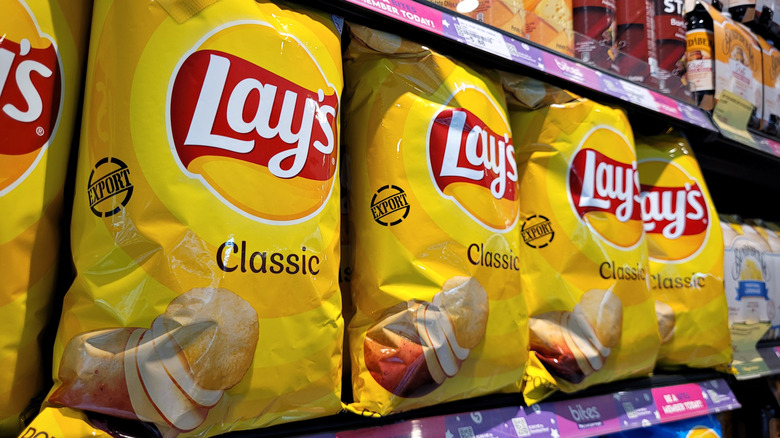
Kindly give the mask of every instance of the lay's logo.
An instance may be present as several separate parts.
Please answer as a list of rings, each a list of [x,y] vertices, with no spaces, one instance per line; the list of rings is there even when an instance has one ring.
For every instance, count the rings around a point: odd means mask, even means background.
[[[488,228],[501,231],[510,229],[516,222],[518,211],[517,183],[518,175],[513,146],[506,121],[497,106],[492,104],[483,108],[489,108],[484,117],[494,123],[488,124],[471,111],[462,107],[442,109],[432,120],[428,136],[428,158],[431,177],[437,189],[444,197],[452,200],[470,216]],[[474,89],[460,90],[461,98],[477,98],[484,102],[487,97],[482,91]],[[499,132],[490,127],[500,126]]]
[[[319,82],[317,89],[305,87],[250,61],[226,51],[203,47],[204,43],[183,58],[171,83],[169,102],[169,121],[172,150],[180,165],[189,173],[201,178],[208,187],[235,208],[261,221],[295,221],[312,217],[329,199],[337,169],[338,145],[337,117],[339,106],[339,97],[334,87],[329,85],[323,74],[311,82]],[[288,203],[266,202],[262,196],[242,196],[242,190],[253,185],[265,185],[264,190],[289,192]],[[321,74],[315,61],[301,43],[298,51],[305,53]],[[301,66],[291,64],[286,68],[293,69]],[[253,26],[242,22],[241,26]]]
[[[0,21],[4,35],[0,36],[0,197],[16,187],[31,171],[55,134],[61,111],[62,95],[62,76],[61,61],[54,41],[40,31],[36,19],[24,2],[13,0],[4,4],[3,17]]]
[[[649,243],[649,254],[652,259],[675,261],[683,260],[698,253],[706,241],[710,223],[709,212],[706,198],[698,182],[676,163],[658,159],[647,159],[639,162],[640,180],[642,192],[641,202],[644,227]]]
[[[586,135],[570,162],[567,184],[571,206],[578,216],[610,244],[620,248],[631,248],[640,242],[642,236],[640,194],[640,189],[635,154],[627,139],[619,132],[608,126],[601,126],[593,129]]]

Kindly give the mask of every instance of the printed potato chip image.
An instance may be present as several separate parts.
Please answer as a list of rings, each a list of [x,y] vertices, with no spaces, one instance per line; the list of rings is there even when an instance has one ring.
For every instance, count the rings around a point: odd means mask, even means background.
[[[407,302],[388,310],[387,316],[369,330],[365,338],[364,350],[366,367],[377,382],[387,390],[402,397],[417,397],[429,393],[448,378],[456,375],[472,348],[476,347],[484,336],[488,315],[488,298],[484,289],[474,278],[454,277],[444,283],[444,289],[435,295],[432,302]]]
[[[350,171],[350,228],[354,230],[351,289],[355,312],[348,328],[354,400],[347,408],[362,415],[382,415],[497,392],[519,391],[527,357],[528,335],[525,299],[519,283],[519,248],[517,171],[503,94],[494,73],[463,64],[400,37],[350,23],[352,38],[345,57],[345,117],[352,121],[345,128],[344,144]]]
[[[70,340],[64,351],[59,368],[59,380],[63,383],[49,398],[50,402],[76,408],[154,423],[163,429],[170,428],[180,431],[192,431],[205,421],[209,409],[218,403],[225,391],[238,384],[250,369],[259,335],[257,315],[250,304],[232,292],[224,289],[201,288],[191,290],[173,300],[162,315],[155,319],[150,328],[120,328],[96,330],[78,335]]]
[[[45,358],[51,347],[50,336],[43,335],[56,320],[53,309],[58,307],[70,276],[67,262],[61,253],[61,241],[67,241],[68,230],[62,225],[63,207],[67,209],[70,202],[65,199],[67,169],[76,132],[84,66],[87,52],[91,2],[83,0],[1,0],[0,6],[0,144],[0,298],[0,436],[14,436],[22,430],[24,411],[32,412],[31,401],[46,390],[48,364]]]
[[[662,343],[657,362],[659,367],[726,367],[732,359],[731,341],[728,327],[728,307],[723,282],[723,240],[716,210],[698,163],[686,139],[673,130],[663,134],[637,138],[638,171],[641,190],[642,215],[650,262],[649,277]]]
[[[151,427],[164,436],[207,437],[340,413],[344,330],[339,277],[341,235],[340,103],[343,84],[341,46],[342,19],[284,2],[247,0],[130,2],[97,0],[94,8],[72,222],[72,252],[77,277],[66,294],[54,348],[53,385],[44,406],[82,410],[89,416],[106,414],[124,419],[125,427]]]
[[[527,403],[534,403],[548,396],[556,389],[571,393],[596,384],[649,374],[652,370],[661,340],[653,296],[650,292],[646,238],[643,227],[637,159],[633,133],[623,110],[596,103],[550,86],[539,87],[535,80],[502,73],[502,80],[509,96],[510,121],[516,144],[520,190],[521,278],[529,306],[532,356],[523,392]]]

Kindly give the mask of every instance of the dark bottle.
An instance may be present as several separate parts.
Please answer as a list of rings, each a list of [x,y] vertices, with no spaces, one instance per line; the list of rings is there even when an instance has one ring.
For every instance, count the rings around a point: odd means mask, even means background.
[[[714,105],[714,49],[713,20],[701,2],[697,1],[695,7],[685,15],[686,27],[686,54],[687,78],[689,87],[694,96],[696,103],[705,109],[711,110]]]

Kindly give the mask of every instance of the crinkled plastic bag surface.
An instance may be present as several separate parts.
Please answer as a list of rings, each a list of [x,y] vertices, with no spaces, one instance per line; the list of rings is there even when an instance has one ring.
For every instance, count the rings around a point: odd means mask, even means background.
[[[42,346],[38,338],[50,319],[57,274],[64,183],[78,111],[84,61],[86,57],[90,7],[88,1],[1,0],[0,5],[0,152],[0,301],[0,435],[13,435],[22,427],[19,416],[33,397],[43,390],[47,378],[41,360],[41,348],[51,349],[50,345]]]
[[[674,132],[662,135],[637,138],[637,147],[639,179],[642,190],[642,212],[650,260],[650,281],[652,293],[656,300],[656,310],[662,342],[658,360],[659,366],[676,366],[705,367],[726,366],[731,361],[732,353],[728,324],[728,308],[723,283],[723,243],[719,219],[699,166],[686,140]]]
[[[769,340],[774,340],[780,338],[780,226],[775,223],[766,221],[759,219],[752,219],[748,221],[767,243],[769,250],[766,254],[767,269],[770,274],[768,281],[767,280],[770,300],[770,307],[768,310],[770,317],[770,330],[765,334],[764,339]]]
[[[343,323],[338,285],[339,255],[339,101],[342,84],[339,19],[280,3],[250,0],[133,2],[100,0],[95,5],[73,218],[73,254],[78,274],[66,297],[54,352],[55,385],[47,402],[156,424],[162,435],[206,436],[331,414],[339,411]]]
[[[577,99],[570,102],[545,106],[533,111],[510,109],[511,125],[516,144],[520,188],[521,261],[522,283],[528,301],[531,357],[524,389],[525,400],[531,404],[545,397],[556,388],[571,392],[599,383],[649,374],[652,370],[660,342],[652,297],[649,290],[648,261],[639,200],[640,191],[633,135],[626,116],[622,111],[584,99]],[[510,90],[515,96],[524,94]]]
[[[479,72],[405,39],[353,25],[353,37],[345,63],[346,90],[345,141],[351,169],[351,217],[354,222],[354,272],[351,285],[356,312],[349,329],[354,397],[353,412],[384,414],[500,391],[518,391],[527,357],[527,316],[519,282],[517,176],[503,93],[491,74]]]

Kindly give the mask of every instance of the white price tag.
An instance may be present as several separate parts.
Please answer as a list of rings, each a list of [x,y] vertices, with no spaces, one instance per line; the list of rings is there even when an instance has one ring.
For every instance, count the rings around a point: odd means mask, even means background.
[[[512,59],[503,35],[496,31],[472,22],[458,18],[455,25],[458,35],[465,39],[468,45],[503,57],[507,59]]]
[[[631,102],[654,111],[658,111],[657,105],[652,96],[651,92],[647,89],[624,80],[621,84]]]

